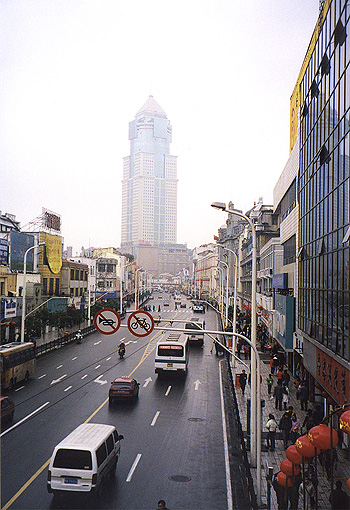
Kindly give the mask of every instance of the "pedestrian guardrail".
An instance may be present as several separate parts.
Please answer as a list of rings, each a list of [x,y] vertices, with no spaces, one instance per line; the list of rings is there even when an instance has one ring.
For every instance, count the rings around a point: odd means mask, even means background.
[[[36,346],[36,355],[37,357],[47,352],[49,352],[55,349],[61,348],[61,347],[70,343],[75,340],[76,336],[78,330],[71,333],[66,333],[62,336],[52,341]],[[91,332],[95,331],[95,326],[91,325],[84,328],[80,330],[83,336],[84,337],[91,333]]]

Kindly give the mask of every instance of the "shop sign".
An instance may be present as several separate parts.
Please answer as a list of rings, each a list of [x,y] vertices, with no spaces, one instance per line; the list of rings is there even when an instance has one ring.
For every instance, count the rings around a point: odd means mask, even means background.
[[[316,379],[335,401],[342,405],[347,402],[349,402],[350,396],[350,389],[349,391],[350,383],[349,370],[320,349],[316,347],[316,358],[317,362],[316,369]]]

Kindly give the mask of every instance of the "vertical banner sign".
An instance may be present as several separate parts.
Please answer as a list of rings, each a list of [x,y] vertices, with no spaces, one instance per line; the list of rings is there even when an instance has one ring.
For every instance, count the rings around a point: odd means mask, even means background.
[[[56,274],[60,272],[62,265],[62,237],[46,234],[46,254],[49,266],[52,273]]]

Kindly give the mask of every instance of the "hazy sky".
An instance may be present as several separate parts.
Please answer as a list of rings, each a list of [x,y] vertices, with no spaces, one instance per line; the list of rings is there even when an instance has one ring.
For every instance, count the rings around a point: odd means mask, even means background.
[[[178,155],[178,243],[187,243],[190,248],[213,240],[213,236],[226,219],[226,215],[209,207],[213,201],[234,202],[236,207],[246,212],[261,196],[266,204],[273,204],[273,189],[289,157],[289,101],[318,16],[319,0],[1,0],[1,52],[0,211],[15,214],[22,227],[41,214],[44,207],[61,215],[65,246],[72,245],[74,255],[83,246],[120,246],[121,228],[121,187],[123,158],[129,154],[128,125],[151,93],[165,111],[173,127],[172,155]]]

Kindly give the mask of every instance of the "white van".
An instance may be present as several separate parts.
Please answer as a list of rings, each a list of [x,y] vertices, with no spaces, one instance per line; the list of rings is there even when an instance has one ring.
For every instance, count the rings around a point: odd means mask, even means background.
[[[187,336],[182,333],[170,332],[167,338],[159,341],[157,344],[155,358],[155,373],[160,375],[167,372],[177,372],[183,375],[187,374],[188,361],[189,353]]]
[[[204,341],[204,337],[205,321],[196,317],[192,317],[191,322],[187,322],[185,325],[185,329],[192,330],[192,332],[188,334],[188,340],[192,343],[196,344],[200,346],[203,346]],[[198,333],[193,331],[198,329]]]
[[[114,426],[102,424],[84,423],[73,431],[55,447],[50,461],[47,479],[47,489],[49,493],[58,494],[69,492],[100,493],[103,482],[107,475],[114,476],[120,453],[120,441],[124,437],[118,434]]]

